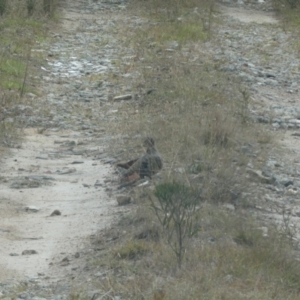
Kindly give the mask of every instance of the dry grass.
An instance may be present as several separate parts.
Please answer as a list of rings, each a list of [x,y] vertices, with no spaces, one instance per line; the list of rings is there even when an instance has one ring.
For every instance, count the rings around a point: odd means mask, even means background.
[[[168,181],[178,177],[188,185],[197,185],[203,187],[203,193],[206,199],[220,202],[235,201],[241,190],[245,189],[243,179],[248,162],[252,158],[251,153],[246,153],[242,150],[250,144],[253,152],[262,151],[265,145],[259,141],[267,140],[264,132],[252,123],[248,111],[248,100],[238,84],[234,79],[216,71],[213,64],[204,57],[195,64],[189,60],[198,54],[193,44],[191,51],[191,56],[186,56],[180,51],[175,51],[169,59],[168,53],[163,53],[157,57],[156,50],[151,48],[147,53],[143,53],[141,61],[136,62],[135,66],[143,75],[141,80],[136,83],[135,90],[140,96],[139,101],[122,104],[118,114],[118,123],[115,123],[114,133],[137,138],[139,142],[142,136],[153,136],[164,159],[165,164],[163,176]],[[144,92],[151,89],[156,89],[149,96]],[[112,145],[112,149],[118,149],[117,145]],[[132,143],[132,139],[124,141]],[[119,139],[115,142],[119,144]]]
[[[152,20],[132,32],[126,43],[135,53],[132,60],[120,61],[118,65],[125,76],[115,78],[116,83],[126,87],[130,86],[136,96],[136,100],[113,104],[119,111],[109,129],[117,138],[112,140],[111,149],[118,157],[131,158],[144,136],[153,136],[164,160],[164,169],[161,176],[154,179],[154,183],[178,181],[199,194],[199,203],[192,223],[197,234],[185,240],[185,252],[180,269],[175,255],[166,239],[166,235],[151,208],[149,197],[153,197],[153,189],[137,188],[132,190],[137,210],[125,216],[111,231],[101,234],[97,240],[105,250],[91,259],[89,266],[107,274],[94,284],[107,299],[118,296],[124,299],[250,299],[300,299],[299,263],[296,259],[295,246],[290,238],[268,223],[268,235],[263,232],[261,222],[253,218],[242,195],[246,192],[253,192],[246,177],[246,169],[249,163],[260,168],[272,139],[270,135],[251,121],[249,110],[251,100],[245,87],[233,77],[219,71],[210,54],[203,51],[202,43],[213,38],[213,27],[217,25],[212,20],[213,3],[209,1],[134,1],[134,15],[141,14]],[[136,73],[140,74],[136,80],[125,79]],[[199,19],[195,19],[195,6],[198,6]],[[204,26],[204,20],[210,20],[210,26]]]
[[[297,38],[299,34],[300,22],[300,1],[298,0],[272,0],[274,9],[277,13],[278,16],[281,20],[281,24],[284,30],[291,32],[294,32],[296,36],[295,38],[296,42],[295,43],[298,50],[300,52],[300,48],[298,43],[297,42]]]
[[[155,219],[146,206],[140,204],[136,217],[129,216],[123,219],[115,229],[98,238],[97,242],[105,249],[89,263],[89,267],[102,270],[104,277],[94,283],[96,288],[105,294],[109,291],[112,296],[118,296],[124,299],[152,299],[160,291],[164,291],[164,299],[284,299],[298,299],[300,286],[299,275],[299,262],[294,259],[291,250],[293,246],[290,240],[270,227],[267,236],[263,236],[263,231],[257,225],[256,221],[248,217],[246,213],[236,212],[231,212],[206,204],[202,205],[199,217],[199,230],[197,236],[188,242],[182,268],[178,270],[175,256],[166,242],[163,235],[154,239],[144,233],[153,231]],[[107,238],[113,236],[113,240]]]
[[[25,17],[33,17],[35,18],[47,15],[53,16],[58,5],[58,0],[26,0],[22,1],[10,0],[0,0],[0,14],[4,16],[12,16],[24,18]]]
[[[43,1],[33,1],[34,6],[29,14],[26,6],[30,1],[3,1],[0,2],[0,9],[2,9],[2,15],[0,19],[0,145],[9,146],[14,145],[14,141],[19,138],[18,129],[22,125],[17,122],[19,110],[15,109],[17,105],[21,104],[25,105],[29,102],[24,95],[29,92],[35,92],[37,84],[32,77],[40,63],[40,58],[31,52],[32,48],[36,46],[37,41],[40,42],[44,40],[46,36],[47,29],[46,27],[49,23],[42,6]],[[51,14],[54,13],[55,1],[51,1]]]

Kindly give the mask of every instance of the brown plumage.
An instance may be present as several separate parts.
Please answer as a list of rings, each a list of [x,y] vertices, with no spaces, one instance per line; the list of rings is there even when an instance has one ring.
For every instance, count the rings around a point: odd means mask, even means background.
[[[125,169],[129,169],[138,159],[135,159],[128,162],[124,163],[121,163],[117,164],[117,166]]]
[[[122,181],[126,181],[126,179],[136,173],[140,178],[144,178],[146,176],[150,178],[162,169],[163,163],[159,153],[158,152],[155,147],[155,143],[153,138],[149,137],[144,140],[144,146],[146,149],[146,153],[138,159],[135,159],[123,164],[118,164],[117,166],[128,170],[122,175]]]

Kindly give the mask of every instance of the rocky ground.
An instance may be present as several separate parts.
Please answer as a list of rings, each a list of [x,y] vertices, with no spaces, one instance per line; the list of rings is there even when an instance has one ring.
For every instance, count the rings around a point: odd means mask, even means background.
[[[18,120],[24,127],[24,138],[21,144],[2,157],[1,164],[2,175],[0,180],[1,202],[0,242],[2,246],[0,260],[0,297],[10,299],[15,296],[22,299],[43,298],[61,299],[69,296],[72,279],[80,277],[85,265],[85,258],[91,250],[86,246],[91,236],[101,229],[108,228],[121,212],[127,209],[118,206],[119,197],[112,197],[110,183],[114,175],[110,164],[113,160],[107,150],[108,141],[116,137],[109,137],[106,131],[116,112],[109,101],[112,97],[122,95],[123,88],[115,85],[110,79],[114,72],[118,73],[118,68],[113,66],[113,61],[127,52],[118,43],[115,22],[126,22],[123,2],[64,1],[62,9],[62,19],[50,37],[51,43],[37,44],[31,54],[45,57],[44,64],[32,80],[39,83],[38,94],[26,93],[26,105],[18,105],[6,113],[6,122],[10,122],[15,114],[19,115]]]
[[[268,157],[265,167],[261,170],[255,170],[253,166],[249,164],[249,172],[250,176],[254,175],[257,179],[257,183],[253,185],[253,190],[257,192],[260,190],[262,195],[257,198],[257,209],[262,211],[263,219],[274,219],[279,222],[285,219],[295,229],[295,233],[299,238],[299,190],[300,186],[299,175],[299,152],[300,147],[299,132],[300,125],[299,104],[300,68],[299,51],[297,44],[297,35],[284,30],[272,12],[271,1],[245,1],[240,4],[235,1],[226,1],[231,3],[225,10],[225,21],[218,35],[220,47],[216,48],[209,42],[207,46],[215,61],[220,63],[220,69],[226,73],[238,76],[243,84],[249,87],[251,94],[250,106],[253,118],[274,133],[280,143],[268,152]],[[234,8],[230,9],[234,3]]]
[[[143,19],[126,14],[126,1],[78,1],[66,0],[63,5],[62,24],[58,25],[52,34],[51,41],[33,49],[33,53],[43,53],[45,62],[38,75],[40,95],[27,94],[29,104],[16,107],[21,113],[20,118],[24,125],[24,143],[1,159],[2,176],[0,180],[1,202],[0,241],[1,245],[0,268],[0,298],[9,299],[13,296],[25,300],[42,298],[53,299],[66,299],[74,288],[72,282],[88,282],[99,275],[89,272],[85,265],[86,257],[94,250],[89,245],[89,237],[100,229],[109,227],[113,220],[129,208],[117,206],[116,189],[111,183],[114,174],[110,164],[114,162],[113,155],[108,152],[107,145],[110,140],[121,138],[109,136],[106,131],[116,118],[118,103],[112,98],[132,93],[131,87],[122,84],[122,79],[116,83],[115,77],[122,77],[116,60],[125,64],[133,58],[131,49],[123,47],[117,28],[142,25]],[[300,77],[299,68],[300,64],[296,36],[282,29],[272,10],[270,1],[237,1],[223,0],[219,9],[223,23],[212,41],[206,42],[205,51],[225,74],[239,77],[243,85],[248,86],[251,94],[249,105],[254,119],[280,137],[280,147],[271,148],[265,167],[259,171],[249,164],[249,176],[254,177],[253,190],[256,194],[255,210],[262,218],[281,221],[287,215],[289,224],[294,226],[296,233],[300,225],[299,181],[300,117],[299,95]],[[91,297],[96,293],[91,289]],[[253,155],[249,146],[248,152]]]

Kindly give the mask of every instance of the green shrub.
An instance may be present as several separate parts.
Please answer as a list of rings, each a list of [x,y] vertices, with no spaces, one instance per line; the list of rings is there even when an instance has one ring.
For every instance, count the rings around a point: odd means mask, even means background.
[[[175,254],[177,259],[178,266],[181,267],[185,249],[185,241],[187,237],[191,237],[195,232],[195,228],[194,223],[195,219],[196,207],[199,202],[199,196],[190,188],[178,182],[174,182],[170,183],[164,183],[156,186],[154,194],[158,201],[158,204],[155,200],[151,199],[151,205],[161,225],[162,225],[166,235],[168,243]]]
[[[7,0],[0,0],[0,15],[3,15],[5,13],[7,6]]]

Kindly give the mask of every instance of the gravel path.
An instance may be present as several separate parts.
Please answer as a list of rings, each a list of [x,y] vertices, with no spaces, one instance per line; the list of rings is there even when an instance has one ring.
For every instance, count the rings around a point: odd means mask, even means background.
[[[249,196],[250,203],[253,203],[267,225],[270,219],[282,224],[284,218],[292,228],[296,236],[300,239],[300,205],[299,198],[300,182],[299,178],[300,174],[299,166],[300,160],[300,99],[299,95],[300,89],[300,63],[299,50],[297,44],[297,34],[289,32],[283,28],[272,11],[271,1],[233,1],[223,1],[220,11],[224,12],[223,16],[224,22],[216,37],[216,41],[207,43],[206,47],[216,63],[220,65],[219,69],[224,72],[225,76],[237,76],[243,85],[248,86],[251,95],[250,106],[253,118],[267,130],[274,132],[280,143],[269,149],[267,162],[263,169],[257,170],[250,164],[250,174],[255,174],[257,183],[253,183],[253,194]],[[273,184],[265,184],[267,177]]]
[[[43,287],[55,285],[57,289],[65,291],[62,297],[66,298],[70,290],[66,282],[79,275],[85,264],[86,245],[89,241],[90,236],[100,230],[108,227],[124,208],[118,208],[115,197],[111,196],[110,183],[114,175],[110,164],[112,160],[107,149],[107,141],[111,139],[106,133],[106,129],[114,115],[109,113],[111,92],[120,90],[109,79],[112,73],[117,71],[111,62],[120,55],[121,48],[116,41],[115,20],[122,21],[122,2],[73,1],[69,0],[64,2],[62,23],[55,28],[49,42],[38,45],[32,51],[32,55],[43,55],[45,62],[38,75],[40,95],[27,94],[30,105],[19,105],[13,108],[21,113],[20,120],[24,126],[24,139],[21,146],[14,149],[1,160],[2,176],[0,182],[0,245],[0,296],[12,295],[26,284],[26,292],[16,294],[20,299],[30,299],[39,294],[55,297],[52,290]]]

